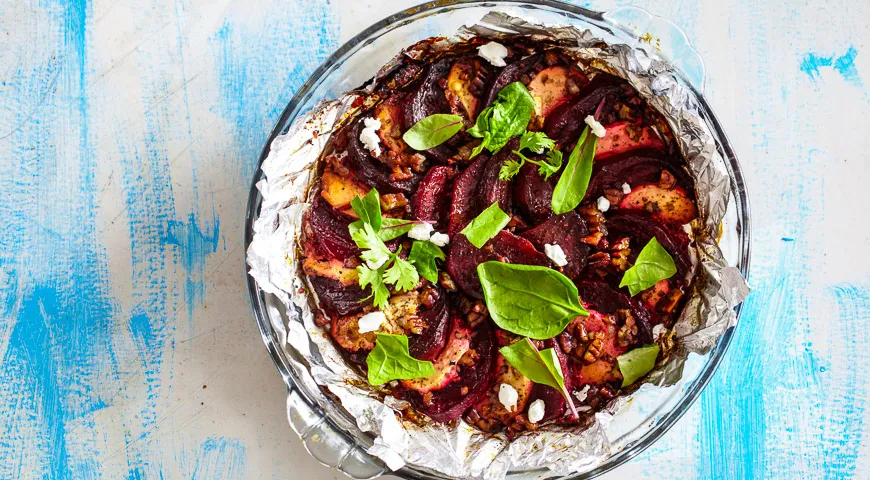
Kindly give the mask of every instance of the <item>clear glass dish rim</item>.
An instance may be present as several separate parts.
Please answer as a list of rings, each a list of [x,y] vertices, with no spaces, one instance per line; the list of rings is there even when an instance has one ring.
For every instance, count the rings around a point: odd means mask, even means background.
[[[325,60],[308,78],[296,93],[282,112],[261,152],[249,192],[245,218],[244,244],[246,252],[253,238],[253,224],[257,217],[262,198],[255,185],[264,177],[261,167],[268,154],[272,141],[286,130],[299,115],[300,106],[306,104],[318,84],[358,49],[366,45],[371,37],[384,29],[416,18],[434,14],[436,10],[474,6],[480,7],[510,5],[538,8],[542,7],[590,23],[615,34],[613,27],[604,17],[603,13],[555,0],[437,0],[424,3],[393,14],[371,25],[347,41]],[[695,402],[714,375],[732,341],[736,327],[728,328],[711,352],[702,372],[691,384],[676,406],[665,413],[655,426],[627,448],[620,450],[599,466],[589,471],[561,478],[575,480],[597,477],[633,459],[665,434]],[[700,103],[700,111],[705,114],[717,141],[717,147],[725,160],[732,186],[732,194],[737,203],[739,245],[737,267],[745,278],[749,278],[751,251],[751,217],[747,190],[742,171],[733,149],[721,125],[701,92],[677,68],[677,73],[690,88]],[[243,267],[248,286],[249,299],[265,346],[289,389],[293,389],[298,382],[294,379],[284,355],[276,341],[276,334],[267,314],[265,296],[248,273],[246,263]],[[392,474],[408,478],[435,478],[426,472],[407,467]],[[324,415],[337,432],[350,438],[352,443],[358,443],[357,439],[331,419],[328,415]],[[311,406],[316,404],[303,389],[295,388]],[[742,304],[736,307],[738,321],[742,310]]]

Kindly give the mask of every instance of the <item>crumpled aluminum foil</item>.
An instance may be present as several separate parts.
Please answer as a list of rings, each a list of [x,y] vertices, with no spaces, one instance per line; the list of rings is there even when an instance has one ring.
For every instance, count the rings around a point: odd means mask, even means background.
[[[398,419],[394,411],[405,403],[390,396],[381,401],[372,394],[364,379],[346,365],[337,348],[314,322],[303,274],[298,265],[296,243],[311,181],[315,179],[316,164],[332,133],[352,112],[351,105],[360,91],[322,105],[292,125],[287,133],[276,138],[262,167],[265,177],[257,186],[263,197],[259,218],[254,223],[255,235],[246,255],[250,273],[262,290],[275,295],[289,310],[281,324],[272,325],[287,338],[285,348],[294,350],[305,358],[313,380],[339,398],[344,408],[356,419],[358,427],[377,436],[369,452],[395,470],[407,464],[430,469],[448,476],[500,480],[510,471],[547,468],[560,475],[586,471],[605,461],[619,446],[614,442],[646,420],[651,410],[666,405],[671,389],[680,388],[685,369],[701,367],[701,356],[710,350],[727,328],[737,323],[734,308],[749,295],[748,284],[735,267],[729,266],[715,240],[729,200],[730,183],[724,160],[718,152],[711,132],[701,116],[694,94],[674,76],[671,65],[625,44],[605,46],[588,31],[569,26],[542,25],[500,12],[492,12],[474,26],[462,28],[452,39],[438,44],[442,48],[476,35],[497,39],[507,31],[546,41],[558,41],[583,64],[616,74],[630,81],[647,101],[659,110],[668,121],[696,181],[698,206],[704,222],[697,222],[692,231],[697,288],[674,327],[675,346],[666,362],[651,374],[648,382],[631,394],[614,399],[585,427],[550,427],[507,441],[505,437],[485,435],[461,421],[457,428],[434,424],[423,427]],[[616,414],[627,425],[617,426]]]

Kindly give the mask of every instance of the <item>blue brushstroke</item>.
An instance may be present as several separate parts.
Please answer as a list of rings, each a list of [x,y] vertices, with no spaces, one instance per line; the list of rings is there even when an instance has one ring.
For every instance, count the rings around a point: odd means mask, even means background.
[[[193,314],[196,306],[201,305],[204,297],[204,272],[206,259],[208,255],[217,251],[220,235],[220,224],[217,218],[208,233],[204,232],[199,228],[195,214],[191,212],[187,223],[176,221],[170,221],[167,238],[163,240],[166,244],[178,246],[181,251],[181,262],[187,274],[185,286],[185,302],[188,309],[189,318],[193,319]]]
[[[192,472],[186,477],[192,480],[211,479],[221,479],[228,480],[245,478],[247,450],[243,443],[236,439],[224,437],[212,437],[205,440],[201,445]]]
[[[832,56],[821,56],[815,53],[807,53],[801,61],[800,70],[807,74],[812,80],[818,80],[820,77],[820,69],[826,67],[832,67],[836,71],[848,82],[858,86],[862,86],[862,83],[854,63],[858,53],[854,46],[850,46],[846,53],[836,58]]]

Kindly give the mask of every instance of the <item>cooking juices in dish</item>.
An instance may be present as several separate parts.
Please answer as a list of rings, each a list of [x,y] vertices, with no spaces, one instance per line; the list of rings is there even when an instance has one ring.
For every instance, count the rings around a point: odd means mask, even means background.
[[[499,43],[473,39],[444,54],[427,54],[434,38],[411,47],[415,53],[379,79],[360,112],[337,132],[325,154],[303,227],[303,267],[319,306],[318,322],[373,384],[410,403],[412,410],[441,423],[461,418],[483,430],[516,432],[535,429],[545,423],[578,423],[623,391],[641,382],[671,344],[667,330],[677,318],[689,290],[692,273],[687,225],[697,216],[693,182],[666,124],[624,79],[579,63],[555,46],[520,38]]]

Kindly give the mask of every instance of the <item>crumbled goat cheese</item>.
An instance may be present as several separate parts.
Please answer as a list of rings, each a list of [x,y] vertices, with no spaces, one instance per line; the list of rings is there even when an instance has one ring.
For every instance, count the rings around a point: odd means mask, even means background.
[[[530,406],[528,410],[528,418],[531,423],[536,423],[542,420],[544,416],[545,412],[545,402],[541,399],[536,399]]]
[[[360,334],[377,331],[386,320],[385,314],[380,311],[374,311],[361,317],[358,321],[358,330]]]
[[[660,324],[658,324],[653,327],[652,334],[654,339],[657,340],[663,336],[667,331],[667,329],[664,325]]]
[[[372,270],[375,270],[379,268],[385,264],[389,258],[390,257],[386,257],[377,262],[367,261],[365,262],[368,267]]]
[[[584,388],[579,391],[574,392],[574,396],[577,400],[579,402],[585,402],[589,390],[591,386],[587,384]],[[579,407],[578,410],[579,412]]]
[[[606,130],[602,124],[595,119],[592,115],[585,116],[585,122],[590,128],[593,134],[600,138],[604,137],[606,133]]]
[[[417,224],[409,231],[407,235],[411,238],[417,240],[424,241],[429,240],[433,230],[433,226],[428,223],[422,222]]]
[[[603,196],[602,196],[597,199],[597,207],[601,212],[605,212],[608,211],[611,205],[608,199]]]
[[[449,236],[444,233],[436,232],[431,235],[429,240],[434,244],[440,247],[446,246],[449,242]]]
[[[627,183],[623,183],[622,186],[622,190],[624,194],[628,194],[631,192],[631,188],[629,184]]]
[[[514,411],[516,409],[518,398],[518,393],[514,387],[508,384],[500,384],[498,397],[503,406],[510,412]]]
[[[380,143],[380,139],[377,133],[381,126],[380,120],[370,117],[364,119],[364,127],[360,133],[359,138],[367,150],[368,149],[375,157],[380,156],[381,152]]]
[[[558,245],[545,244],[544,248],[546,256],[550,258],[557,266],[561,267],[567,265],[567,259],[565,254],[562,248]]]
[[[508,54],[507,48],[498,42],[489,42],[486,44],[478,47],[478,54],[495,66],[500,67],[506,66],[505,58]]]

